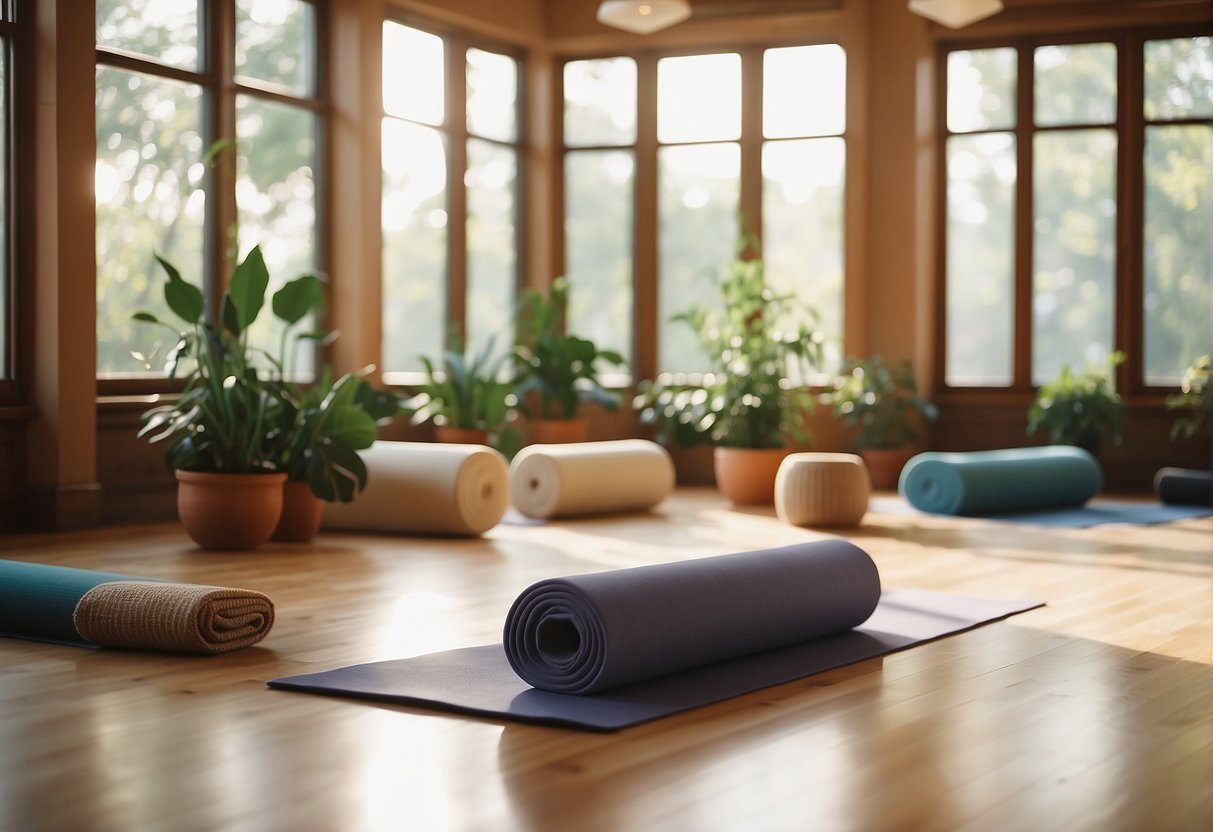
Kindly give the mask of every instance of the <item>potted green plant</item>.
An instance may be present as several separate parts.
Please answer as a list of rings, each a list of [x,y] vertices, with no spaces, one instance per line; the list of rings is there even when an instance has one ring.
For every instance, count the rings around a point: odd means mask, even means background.
[[[1055,378],[1040,386],[1027,414],[1027,434],[1031,435],[1041,428],[1049,429],[1052,443],[1074,445],[1096,454],[1104,438],[1119,446],[1123,440],[1122,431],[1123,403],[1113,388],[1111,376],[1115,368],[1124,361],[1124,353],[1115,351],[1108,356],[1104,367],[1090,367],[1076,374],[1065,364]]]
[[[552,284],[546,296],[534,288],[525,292],[518,306],[516,343],[513,350],[514,368],[513,388],[520,408],[528,417],[532,440],[538,442],[556,442],[579,441],[586,437],[586,422],[582,415],[582,404],[596,404],[611,410],[618,406],[618,398],[604,388],[600,379],[600,364],[624,365],[624,360],[618,352],[598,348],[592,341],[568,332],[566,326],[566,315],[568,284],[564,278],[557,278]]]
[[[174,344],[166,360],[170,380],[184,370],[184,389],[178,397],[145,413],[139,436],[167,444],[166,462],[179,481],[178,507],[186,531],[204,548],[237,549],[254,548],[272,535],[282,516],[284,481],[302,482],[319,498],[349,500],[365,485],[367,471],[355,451],[370,446],[378,431],[370,409],[379,399],[361,380],[349,375],[330,385],[327,372],[317,386],[306,390],[283,379],[287,345],[315,335],[297,335],[289,342],[286,334],[316,308],[322,294],[317,277],[308,274],[284,285],[271,299],[275,313],[286,325],[279,357],[267,356],[249,344],[249,328],[264,307],[269,277],[259,246],[234,268],[216,320],[207,317],[202,290],[184,280],[175,266],[157,256],[167,278],[163,291],[169,308],[185,326],[181,329],[142,311],[133,315],[136,320],[165,327],[173,334]],[[257,364],[262,357],[270,367],[264,371]]]
[[[1210,413],[1213,408],[1213,388],[1209,383],[1211,356],[1206,354],[1197,358],[1185,371],[1180,384],[1180,392],[1166,396],[1165,407],[1169,410],[1182,411],[1183,415],[1178,415],[1172,426],[1170,435],[1172,440],[1186,440],[1209,433]]]
[[[822,336],[815,326],[816,310],[799,306],[794,296],[773,292],[766,284],[763,260],[741,258],[747,242],[743,241],[738,257],[729,263],[719,284],[720,306],[695,306],[671,318],[691,327],[710,363],[708,371],[691,380],[665,377],[642,382],[633,404],[640,412],[642,423],[655,426],[658,440],[689,446],[705,443],[715,446],[713,459],[718,488],[735,504],[772,502],[774,478],[790,442],[805,444],[812,440],[806,421],[816,401],[808,386],[809,375],[822,359]]]
[[[937,418],[937,407],[919,396],[912,361],[905,359],[891,366],[878,355],[867,359],[850,359],[842,374],[835,379],[830,390],[822,395],[822,401],[831,405],[833,416],[855,431],[850,446],[865,460],[874,488],[883,489],[896,488],[901,470],[915,451],[921,424]]]
[[[426,372],[426,380],[404,406],[412,414],[410,420],[413,424],[434,423],[436,440],[442,442],[488,444],[505,426],[512,410],[513,392],[511,384],[502,374],[510,357],[507,353],[494,356],[494,339],[490,338],[477,353],[470,355],[457,342],[443,352],[441,371],[427,356],[420,356]]]

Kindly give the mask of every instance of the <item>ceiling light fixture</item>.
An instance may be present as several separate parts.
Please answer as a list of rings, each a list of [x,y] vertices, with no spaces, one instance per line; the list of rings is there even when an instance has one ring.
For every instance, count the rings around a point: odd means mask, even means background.
[[[688,0],[606,0],[599,5],[596,19],[603,24],[638,34],[649,34],[680,22],[691,16],[691,8]]]
[[[961,28],[977,21],[998,13],[1003,10],[1002,0],[909,0],[909,11],[951,28]]]

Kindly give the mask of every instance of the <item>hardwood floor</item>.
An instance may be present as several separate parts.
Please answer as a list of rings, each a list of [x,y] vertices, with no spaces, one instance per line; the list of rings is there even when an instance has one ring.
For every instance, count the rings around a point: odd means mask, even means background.
[[[277,603],[275,628],[259,646],[225,655],[192,657],[84,649],[0,638],[0,830],[358,830],[362,829],[787,830],[1199,830],[1213,826],[1213,592],[1213,519],[1188,520],[1161,526],[1068,530],[874,511],[848,536],[875,557],[885,585],[1046,600],[1047,606],[976,630],[614,734],[596,734],[459,717],[419,709],[269,690],[266,678],[498,641],[505,611],[519,591],[539,578],[798,542],[819,534],[780,523],[769,509],[731,510],[711,488],[681,489],[653,513],[540,525],[515,519],[474,540],[400,538],[324,533],[314,545],[270,545],[255,553],[202,553],[175,524],[105,528],[96,532],[0,537],[0,557],[262,590]]]

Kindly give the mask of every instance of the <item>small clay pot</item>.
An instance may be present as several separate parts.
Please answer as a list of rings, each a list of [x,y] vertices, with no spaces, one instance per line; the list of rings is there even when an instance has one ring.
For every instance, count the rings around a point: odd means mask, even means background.
[[[319,531],[323,515],[323,501],[313,493],[309,485],[301,481],[287,480],[283,486],[283,505],[280,519],[272,535],[272,540],[280,542],[311,542]]]
[[[772,504],[774,500],[776,475],[783,460],[791,451],[784,448],[748,448],[718,447],[714,450],[713,460],[717,489],[735,505],[749,505]]]
[[[287,477],[286,473],[266,473],[232,474],[199,472],[179,470],[175,473],[178,481],[178,513],[187,533],[202,548],[220,550],[251,550],[268,541],[276,528],[282,512],[283,500],[283,485]]]

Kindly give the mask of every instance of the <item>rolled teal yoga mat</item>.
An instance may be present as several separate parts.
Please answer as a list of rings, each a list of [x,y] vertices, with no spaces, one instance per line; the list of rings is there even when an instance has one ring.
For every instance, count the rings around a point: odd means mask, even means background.
[[[133,580],[130,576],[0,559],[0,632],[35,638],[84,644],[90,643],[79,635],[73,620],[76,605],[92,588],[107,583]]]
[[[959,453],[929,452],[920,454],[911,459],[901,474],[898,491],[916,508],[926,512],[950,515],[983,515],[1081,506],[1099,491],[1102,479],[1099,464],[1090,453],[1073,446],[1047,446]]]
[[[262,593],[246,589],[189,584],[11,560],[0,560],[0,635],[85,646],[120,647],[194,653],[216,653],[243,648],[261,640],[273,625],[273,602]]]

